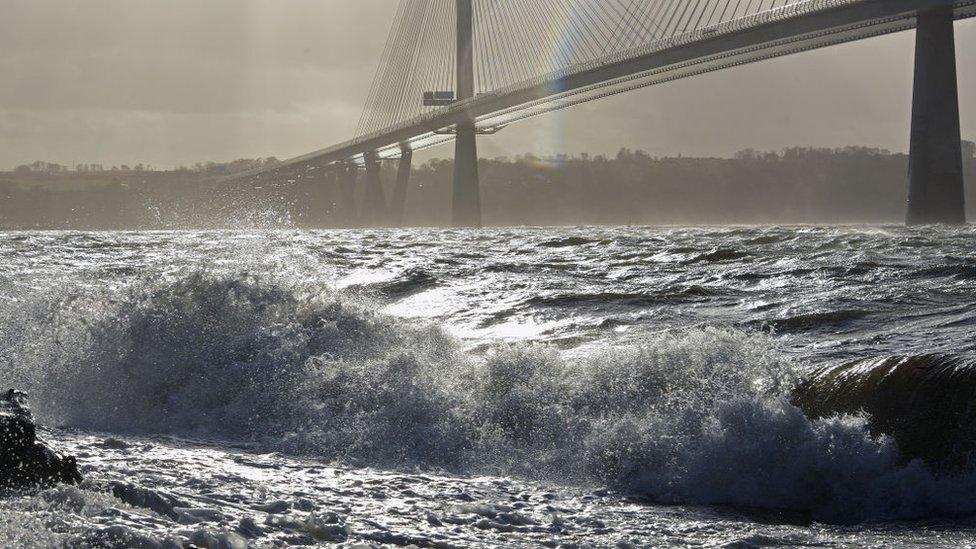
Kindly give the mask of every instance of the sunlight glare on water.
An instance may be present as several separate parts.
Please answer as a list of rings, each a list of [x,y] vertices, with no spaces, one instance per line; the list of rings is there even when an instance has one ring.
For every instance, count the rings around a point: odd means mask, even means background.
[[[862,417],[808,420],[787,398],[797,378],[814,366],[850,359],[937,352],[972,358],[976,302],[976,232],[971,228],[910,230],[891,227],[627,228],[300,232],[22,233],[0,235],[2,346],[7,378],[28,391],[49,439],[80,458],[85,484],[14,495],[1,499],[0,540],[4,546],[92,546],[111,538],[151,547],[186,542],[266,545],[330,543],[476,547],[669,544],[719,546],[805,545],[954,546],[973,538],[976,475],[937,476],[920,464],[901,464],[892,442],[869,437]]]

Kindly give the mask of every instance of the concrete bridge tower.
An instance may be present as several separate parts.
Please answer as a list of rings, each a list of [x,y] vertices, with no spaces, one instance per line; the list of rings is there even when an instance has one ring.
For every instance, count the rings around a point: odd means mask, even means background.
[[[474,115],[467,111],[464,118],[456,127],[452,220],[454,227],[480,227],[482,223],[475,120]],[[456,0],[457,20],[457,101],[463,101],[474,97],[475,91],[473,49],[473,15],[472,0]]]
[[[908,225],[941,223],[950,224],[962,224],[966,222],[959,102],[957,80],[953,8],[949,5],[918,12],[909,174]]]

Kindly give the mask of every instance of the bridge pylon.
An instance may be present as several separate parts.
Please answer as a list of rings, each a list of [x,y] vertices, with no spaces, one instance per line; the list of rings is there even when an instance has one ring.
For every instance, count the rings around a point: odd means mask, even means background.
[[[472,114],[468,113],[456,127],[452,221],[454,227],[480,227],[482,223],[475,120]],[[457,101],[463,101],[473,98],[475,93],[473,50],[473,17],[472,0],[456,0],[457,24],[457,68]]]
[[[341,191],[340,176],[338,171],[330,167],[320,168],[323,180],[322,182],[327,192],[331,193],[332,203],[332,207],[329,212],[330,220],[330,224],[334,224],[339,220],[343,214],[341,203]]]
[[[362,223],[367,227],[387,226],[388,222],[387,206],[381,176],[381,164],[375,153],[371,152],[365,154],[366,185],[361,216]]]
[[[914,84],[909,171],[908,225],[937,224],[962,224],[966,223],[965,200],[953,12],[951,5],[919,12],[917,21]]]
[[[338,204],[340,212],[339,218],[344,226],[350,227],[356,224],[358,220],[356,203],[355,198],[355,188],[358,176],[358,167],[354,164],[340,164],[337,170],[337,177],[339,204]]]
[[[408,186],[412,168],[412,157],[413,153],[411,149],[407,147],[401,148],[401,156],[398,162],[397,178],[390,204],[390,221],[394,227],[399,227],[403,225],[405,205],[408,191]]]

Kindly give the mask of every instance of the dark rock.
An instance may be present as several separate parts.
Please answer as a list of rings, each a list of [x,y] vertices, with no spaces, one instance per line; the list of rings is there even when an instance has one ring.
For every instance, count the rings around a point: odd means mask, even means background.
[[[62,456],[36,437],[36,428],[24,394],[10,389],[6,394],[0,395],[0,488],[21,488],[35,486],[51,486],[61,483],[75,484],[82,480],[75,458]]]
[[[128,483],[115,481],[109,484],[113,496],[126,503],[135,507],[147,508],[161,515],[167,516],[175,520],[180,516],[176,508],[186,508],[191,507],[189,503],[163,492],[146,489]]]
[[[130,448],[129,444],[123,441],[113,438],[107,438],[100,443],[101,447],[105,449],[116,450],[125,450]]]

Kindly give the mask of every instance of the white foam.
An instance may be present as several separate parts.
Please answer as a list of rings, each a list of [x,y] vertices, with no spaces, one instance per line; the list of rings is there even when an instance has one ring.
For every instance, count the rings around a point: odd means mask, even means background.
[[[971,474],[939,479],[918,462],[902,467],[890,441],[870,439],[862,418],[809,421],[786,397],[795,379],[794,366],[763,337],[730,330],[700,329],[653,335],[626,349],[598,349],[572,359],[541,345],[496,346],[484,357],[466,354],[463,346],[436,327],[409,325],[341,295],[250,276],[197,273],[175,281],[147,281],[113,292],[74,295],[51,302],[32,316],[31,343],[18,358],[19,376],[36,395],[37,408],[45,421],[120,433],[169,433],[248,440],[276,450],[308,454],[359,464],[513,474],[578,483],[602,483],[670,503],[726,504],[797,511],[822,521],[847,522],[976,513],[976,480]]]

